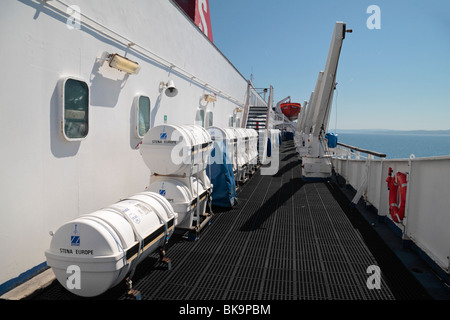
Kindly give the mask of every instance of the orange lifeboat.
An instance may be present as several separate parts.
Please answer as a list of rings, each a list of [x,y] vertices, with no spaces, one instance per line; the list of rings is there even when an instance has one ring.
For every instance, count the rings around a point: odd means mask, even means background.
[[[301,104],[299,103],[286,102],[288,103],[284,103],[280,104],[280,108],[283,114],[291,120],[291,121],[296,120],[299,113],[301,109]]]

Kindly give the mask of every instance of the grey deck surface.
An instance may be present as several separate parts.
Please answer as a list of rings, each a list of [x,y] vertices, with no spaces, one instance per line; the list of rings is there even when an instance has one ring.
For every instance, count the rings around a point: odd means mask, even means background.
[[[172,300],[289,300],[305,299],[316,300],[370,300],[374,299],[389,300],[395,298],[382,273],[381,289],[369,289],[366,282],[370,275],[366,271],[369,266],[378,264],[358,232],[352,225],[325,183],[304,183],[301,178],[301,169],[292,141],[283,142],[280,154],[280,171],[274,176],[262,176],[259,171],[245,184],[240,188],[238,205],[230,209],[215,208],[211,224],[202,230],[198,241],[189,241],[178,236],[172,237],[166,255],[172,262],[172,270],[168,271],[154,253],[138,266],[133,279],[133,288],[140,291],[143,300],[157,299]],[[41,293],[35,295],[32,299],[82,299],[67,291],[56,282]],[[97,298],[102,299],[127,299],[125,287],[120,285]]]

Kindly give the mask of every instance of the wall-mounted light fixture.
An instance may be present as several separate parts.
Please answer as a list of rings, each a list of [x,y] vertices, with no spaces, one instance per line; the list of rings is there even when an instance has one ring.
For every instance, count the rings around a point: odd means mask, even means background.
[[[203,97],[206,102],[214,102],[218,99],[216,99],[216,95],[214,94],[205,94],[204,97]]]
[[[176,88],[174,83],[173,80],[171,80],[166,83],[165,82],[161,82],[161,87],[162,85],[163,90],[165,90],[165,94],[169,97],[175,97],[178,93],[178,89]]]
[[[130,74],[136,74],[140,71],[140,67],[139,64],[117,54],[110,54],[108,57],[109,66],[111,67]]]

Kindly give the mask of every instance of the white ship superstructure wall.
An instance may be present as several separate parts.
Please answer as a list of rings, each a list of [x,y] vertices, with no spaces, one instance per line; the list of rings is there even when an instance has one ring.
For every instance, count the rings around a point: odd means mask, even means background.
[[[139,102],[139,96],[150,105],[149,127],[166,123],[179,125],[190,124],[229,126],[230,117],[238,118],[247,100],[248,82],[209,40],[175,4],[166,0],[141,0],[125,1],[101,0],[47,1],[24,0],[20,1],[2,1],[0,5],[0,31],[2,71],[0,131],[2,139],[2,156],[0,161],[2,209],[0,228],[0,289],[4,291],[15,281],[25,277],[29,271],[44,264],[44,253],[50,242],[49,232],[80,215],[98,210],[132,194],[144,191],[148,184],[150,173],[139,152]],[[64,79],[73,79],[76,84],[87,89],[79,98],[88,102],[86,111],[70,110],[75,122],[88,115],[88,126],[79,125],[77,130],[88,134],[78,139],[68,139],[62,121],[69,113],[64,107],[61,84]],[[108,66],[108,54],[117,54],[139,64],[139,74],[128,74]],[[173,97],[167,97],[163,85],[172,80],[179,93]],[[252,89],[249,101],[262,100]]]
[[[336,156],[333,160],[333,165],[337,173],[345,179],[347,184],[352,186],[357,192],[354,203],[360,199],[358,195],[362,196],[366,202],[378,209],[378,215],[385,217],[397,226],[405,240],[410,240],[438,265],[444,272],[449,273],[450,233],[449,234],[450,218],[449,212],[450,204],[449,192],[450,188],[450,156],[443,156],[419,158],[412,157],[408,159],[382,159],[364,155],[359,152],[352,152],[348,149],[336,148]],[[392,218],[389,211],[389,192],[386,181],[390,167],[393,173],[401,172],[407,175],[407,190],[405,202],[405,215],[403,221],[395,222]]]

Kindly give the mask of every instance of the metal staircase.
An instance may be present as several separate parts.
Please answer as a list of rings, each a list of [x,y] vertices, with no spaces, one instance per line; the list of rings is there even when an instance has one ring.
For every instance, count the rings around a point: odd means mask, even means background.
[[[270,86],[270,91],[268,100],[267,105],[249,105],[249,99],[247,99],[246,106],[244,114],[244,118],[243,127],[258,130],[265,130],[269,128],[269,121],[270,121],[269,117],[271,110],[272,106],[273,94],[273,88],[274,87]],[[249,97],[249,92],[248,90],[247,97]],[[250,91],[250,83],[249,85],[249,89]]]
[[[249,128],[257,130],[260,129],[265,129],[266,127],[267,115],[267,111],[268,107],[266,106],[250,106],[249,109],[247,121],[246,126],[246,128]]]

